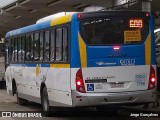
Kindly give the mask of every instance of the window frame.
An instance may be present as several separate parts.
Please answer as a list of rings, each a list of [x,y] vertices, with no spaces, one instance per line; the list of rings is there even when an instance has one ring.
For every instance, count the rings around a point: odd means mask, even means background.
[[[26,39],[25,39],[25,61],[24,59],[25,63],[33,63],[33,60],[32,60],[27,61],[26,58],[26,52],[27,54],[26,50],[27,46],[26,47],[27,43],[26,45],[27,39]],[[29,52],[31,53],[31,52],[33,48],[33,58],[34,60],[34,48],[31,46],[33,41],[30,41],[29,43],[31,47],[30,48]],[[32,35],[34,39],[34,35],[33,34],[35,33],[30,33],[25,35],[27,37],[24,38],[27,38],[28,35],[29,37],[29,34],[32,38]]]
[[[63,64],[70,63],[70,53],[71,55],[70,48],[70,43],[71,39],[70,41],[71,28],[71,24],[63,24],[65,25],[60,25],[57,27],[55,27],[55,35],[56,33],[56,29],[61,28],[62,28],[62,32],[63,32],[63,28],[67,28],[67,34],[68,32],[67,37],[67,43],[68,47],[67,52],[67,59],[68,57],[67,61],[56,61],[56,55],[55,58],[54,64],[59,64],[63,63],[61,64],[65,63]],[[56,39],[55,41],[55,50],[56,48]],[[63,40],[62,41],[62,47],[63,47]],[[55,56],[56,54],[56,49],[55,51]],[[63,53],[62,54],[62,59],[63,57]],[[63,52],[63,48],[62,48],[62,52]],[[63,39],[63,35],[62,38]],[[55,36],[56,38],[56,35]]]
[[[38,46],[39,50],[39,53],[38,54],[39,60],[36,61],[40,61],[40,32],[35,32],[33,35],[33,44],[32,42],[33,46],[33,61],[35,61],[35,56],[36,52],[35,48],[34,44],[35,46],[35,40],[36,34],[38,34],[38,38],[39,48]]]
[[[101,19],[112,18],[112,19],[115,18],[113,19],[118,18],[129,18],[127,19],[132,18],[133,18],[133,17],[138,19],[141,18],[143,19],[144,25],[146,21],[147,25],[147,29],[148,27],[147,32],[148,34],[149,32],[149,19],[143,16],[139,17],[141,16],[138,17],[134,16],[136,17],[132,16],[134,17],[128,16],[122,16],[124,17],[118,16],[115,17],[111,16],[107,16],[103,17],[97,17],[93,18],[83,19],[79,21],[80,31],[80,33],[85,43],[89,46],[112,46],[119,45],[123,46],[128,45],[140,45],[144,43],[146,39],[147,37],[147,33],[145,37],[144,36],[145,39],[143,39],[142,34],[142,30],[141,33],[141,41],[137,43],[126,43],[128,44],[123,43],[122,45],[122,43],[118,44],[120,43],[114,44],[91,44],[87,42],[89,41],[86,40],[82,31],[82,24],[87,21],[92,21]]]
[[[51,41],[51,36],[50,38],[51,34],[51,29],[48,29],[44,30],[44,37],[43,35],[44,40],[43,43],[44,41],[43,48],[43,62],[50,62],[50,47],[51,47],[50,45]],[[49,54],[49,59],[47,61],[46,58],[46,54],[45,56],[46,49],[45,51],[46,45],[46,32],[49,32],[49,37],[48,35],[49,43],[49,52],[48,50]]]
[[[9,56],[11,60],[9,60],[10,63],[13,64],[11,63],[15,64],[30,63],[41,64],[45,63],[43,64],[69,64],[70,62],[70,51],[69,53],[70,49],[70,32],[71,34],[70,29],[71,23],[69,22],[64,24],[63,24],[49,27],[49,28],[38,30],[33,32],[29,32],[22,34],[10,37],[5,38],[5,39],[9,39],[11,40],[10,44],[11,42],[11,45],[9,47],[10,49]],[[51,59],[48,60],[50,61],[44,61],[44,48],[45,38],[44,40],[45,36],[45,31],[47,31],[48,30],[50,34],[49,33],[50,43],[52,42],[51,39],[51,33],[52,29],[55,33],[56,28],[57,29],[59,28],[67,28],[67,47],[68,45],[67,54],[67,61],[51,61]],[[43,34],[43,60],[35,61],[34,60],[28,61],[26,59],[26,48],[27,50],[26,46],[27,48],[26,44],[27,40],[26,41],[27,35],[33,35],[33,39],[34,38],[34,34],[37,33],[39,33],[39,39],[40,37],[41,31]],[[24,50],[25,52],[24,61],[20,62],[18,61],[14,61],[16,60],[12,61],[11,51],[12,41],[12,39],[18,38],[16,37],[21,37],[19,38],[25,37],[25,41]],[[49,49],[49,54],[51,57],[51,43]],[[63,40],[62,42],[62,47],[63,47]],[[33,49],[33,54],[34,52],[34,47]],[[14,39],[14,43],[15,45],[15,41]],[[62,48],[62,52],[63,52],[63,48]],[[62,53],[62,57],[63,59],[63,55]],[[31,48],[30,51],[31,53]],[[38,53],[40,54],[40,52]],[[38,56],[40,57],[40,55]],[[39,41],[40,43],[40,40]],[[56,46],[56,43],[55,44]],[[34,58],[34,55],[33,56]]]

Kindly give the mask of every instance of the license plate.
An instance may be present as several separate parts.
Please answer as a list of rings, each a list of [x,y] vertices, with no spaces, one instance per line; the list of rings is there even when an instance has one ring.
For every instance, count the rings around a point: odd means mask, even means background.
[[[112,88],[124,88],[124,83],[111,83],[110,86]]]

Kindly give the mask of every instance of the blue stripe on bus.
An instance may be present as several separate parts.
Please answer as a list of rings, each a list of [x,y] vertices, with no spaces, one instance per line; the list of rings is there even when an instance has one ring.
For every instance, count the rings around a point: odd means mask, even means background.
[[[50,64],[41,64],[41,67],[50,67]]]
[[[151,26],[149,26],[151,33],[151,63],[152,65],[156,65],[156,59],[155,48],[156,48],[155,44],[154,31],[154,18],[151,12],[150,14],[150,18],[149,25]]]
[[[44,22],[36,24],[35,24],[25,27],[11,31],[7,33],[5,37],[10,37],[21,34],[34,31],[39,30],[46,28],[49,28],[50,26],[51,20]]]
[[[25,64],[25,67],[36,67],[37,64],[32,64],[34,63],[30,64]]]
[[[70,51],[71,55],[69,56],[71,57],[70,60],[71,68],[79,68],[81,66],[80,59],[79,45],[78,40],[78,36],[79,26],[78,25],[79,23],[77,19],[77,14],[75,14],[72,16],[71,27],[71,47]]]
[[[28,67],[36,67],[36,65],[38,64],[31,63],[28,64],[28,63],[24,64],[10,64],[10,66],[21,67],[25,67],[23,66]],[[40,65],[42,67],[50,67],[50,64],[39,64],[37,65]]]

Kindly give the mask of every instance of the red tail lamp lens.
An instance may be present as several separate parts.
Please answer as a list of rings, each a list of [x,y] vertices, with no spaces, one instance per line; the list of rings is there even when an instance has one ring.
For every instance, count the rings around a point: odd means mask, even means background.
[[[156,85],[156,75],[155,70],[152,65],[151,67],[150,65],[150,72],[149,81],[148,88],[149,90],[154,88]]]
[[[83,80],[82,71],[83,70],[79,69],[76,74],[76,89],[77,91],[82,93],[86,93],[85,88],[85,86]]]

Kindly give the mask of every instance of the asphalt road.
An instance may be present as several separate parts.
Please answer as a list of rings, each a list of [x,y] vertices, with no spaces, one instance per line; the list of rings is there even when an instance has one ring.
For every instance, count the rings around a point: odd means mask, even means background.
[[[65,110],[57,112],[58,113],[51,114],[51,117],[42,117],[34,118],[32,117],[28,118],[22,117],[24,118],[14,117],[0,117],[0,120],[117,120],[121,119],[126,120],[160,120],[160,116],[156,117],[132,117],[129,115],[136,113],[144,113],[143,111],[137,111],[130,109],[123,109],[125,108],[118,110],[118,111],[116,115],[107,114],[106,112],[99,112],[95,111],[95,109],[91,108],[93,109],[78,110],[74,109],[70,110]],[[5,89],[0,89],[0,113],[2,116],[2,112],[6,111],[23,112],[41,112],[42,110],[41,105],[34,103],[30,102],[30,103],[24,106],[18,105],[16,102],[16,98],[17,97],[8,95]]]

